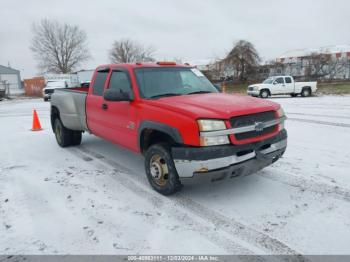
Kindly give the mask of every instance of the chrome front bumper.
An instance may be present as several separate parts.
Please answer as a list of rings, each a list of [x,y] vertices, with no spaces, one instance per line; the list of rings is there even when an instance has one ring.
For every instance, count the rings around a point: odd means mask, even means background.
[[[241,156],[235,155],[226,157],[213,159],[196,161],[197,160],[184,160],[174,159],[175,166],[180,177],[188,178],[193,177],[195,173],[203,173],[210,172],[214,170],[225,168],[254,158],[257,156],[257,151],[254,151]],[[264,155],[267,155],[276,151],[286,148],[287,144],[287,140],[283,140],[274,144],[267,148],[259,151],[258,152]]]
[[[174,163],[180,178],[192,178],[197,175],[200,176],[207,173],[215,173],[215,171],[221,171],[227,169],[228,172],[233,167],[240,164],[240,167],[251,160],[255,160],[254,162],[256,166],[259,166],[258,170],[270,164],[278,159],[284,152],[287,146],[287,135],[284,129],[280,134],[273,138],[262,142],[243,146],[227,146],[224,149],[219,147],[212,150],[210,148],[200,149],[200,148],[195,151],[190,148],[193,152],[186,152],[186,148],[184,148],[182,154],[175,152],[174,157]],[[251,167],[252,170],[257,171],[255,167]],[[232,150],[236,147],[237,147],[237,150]]]
[[[248,93],[246,94],[253,96],[259,96],[260,92],[259,90],[251,90],[246,92]]]

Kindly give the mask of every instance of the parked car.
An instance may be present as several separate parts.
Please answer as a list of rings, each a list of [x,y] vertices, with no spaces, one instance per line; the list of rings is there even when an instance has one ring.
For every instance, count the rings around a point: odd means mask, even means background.
[[[317,82],[295,82],[293,76],[276,76],[274,77],[270,77],[266,79],[263,83],[259,84],[254,84],[249,86],[247,92],[249,95],[264,98],[266,98],[272,95],[291,95],[293,98],[300,94],[303,97],[307,97],[311,95],[316,92],[317,88]]]
[[[61,147],[76,146],[82,142],[82,132],[86,131],[100,137],[144,155],[146,174],[150,184],[157,192],[166,195],[175,193],[188,181],[207,179],[213,181],[254,173],[278,160],[285,152],[287,144],[287,133],[284,127],[285,115],[280,105],[271,101],[220,93],[198,69],[169,62],[154,63],[118,64],[100,66],[95,71],[89,88],[56,89],[51,100],[51,125],[57,141]]]
[[[68,86],[66,81],[48,81],[44,89],[43,90],[43,95],[44,101],[47,101],[51,99],[51,95],[54,93],[55,89],[67,88]]]

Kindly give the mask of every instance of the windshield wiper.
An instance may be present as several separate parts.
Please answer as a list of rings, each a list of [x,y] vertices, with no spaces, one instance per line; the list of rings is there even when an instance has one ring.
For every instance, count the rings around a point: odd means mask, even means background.
[[[195,94],[201,94],[210,93],[214,93],[210,91],[197,91],[195,92],[191,92],[186,94],[186,95]]]
[[[177,96],[182,95],[184,94],[174,93],[165,93],[167,94],[154,95],[156,96],[149,97],[149,99],[158,98],[173,96]]]

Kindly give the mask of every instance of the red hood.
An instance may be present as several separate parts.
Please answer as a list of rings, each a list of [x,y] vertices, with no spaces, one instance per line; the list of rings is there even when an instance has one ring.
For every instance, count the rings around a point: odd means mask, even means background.
[[[196,119],[202,118],[228,119],[233,116],[250,114],[265,111],[276,110],[280,107],[279,104],[266,100],[254,98],[248,96],[216,93],[212,93],[208,94],[199,94],[178,96],[166,97],[155,100],[148,100],[149,104],[155,106],[191,116]]]

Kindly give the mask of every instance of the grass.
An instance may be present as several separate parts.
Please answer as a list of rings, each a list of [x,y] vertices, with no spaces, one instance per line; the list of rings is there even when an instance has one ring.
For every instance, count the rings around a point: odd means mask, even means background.
[[[336,95],[350,94],[350,83],[348,82],[342,82],[344,83],[338,82],[340,83],[322,83],[318,84],[318,93],[327,94],[338,94]]]
[[[249,84],[226,84],[225,87],[225,92],[227,93],[231,93],[246,94],[247,92],[247,88]],[[223,90],[223,87],[222,88]]]
[[[320,94],[330,94],[341,95],[350,94],[350,82],[338,82],[334,83],[318,83],[317,87],[318,87],[317,93]],[[231,84],[231,83],[225,85],[226,92],[229,93],[246,94],[247,90],[247,88],[249,84]]]

